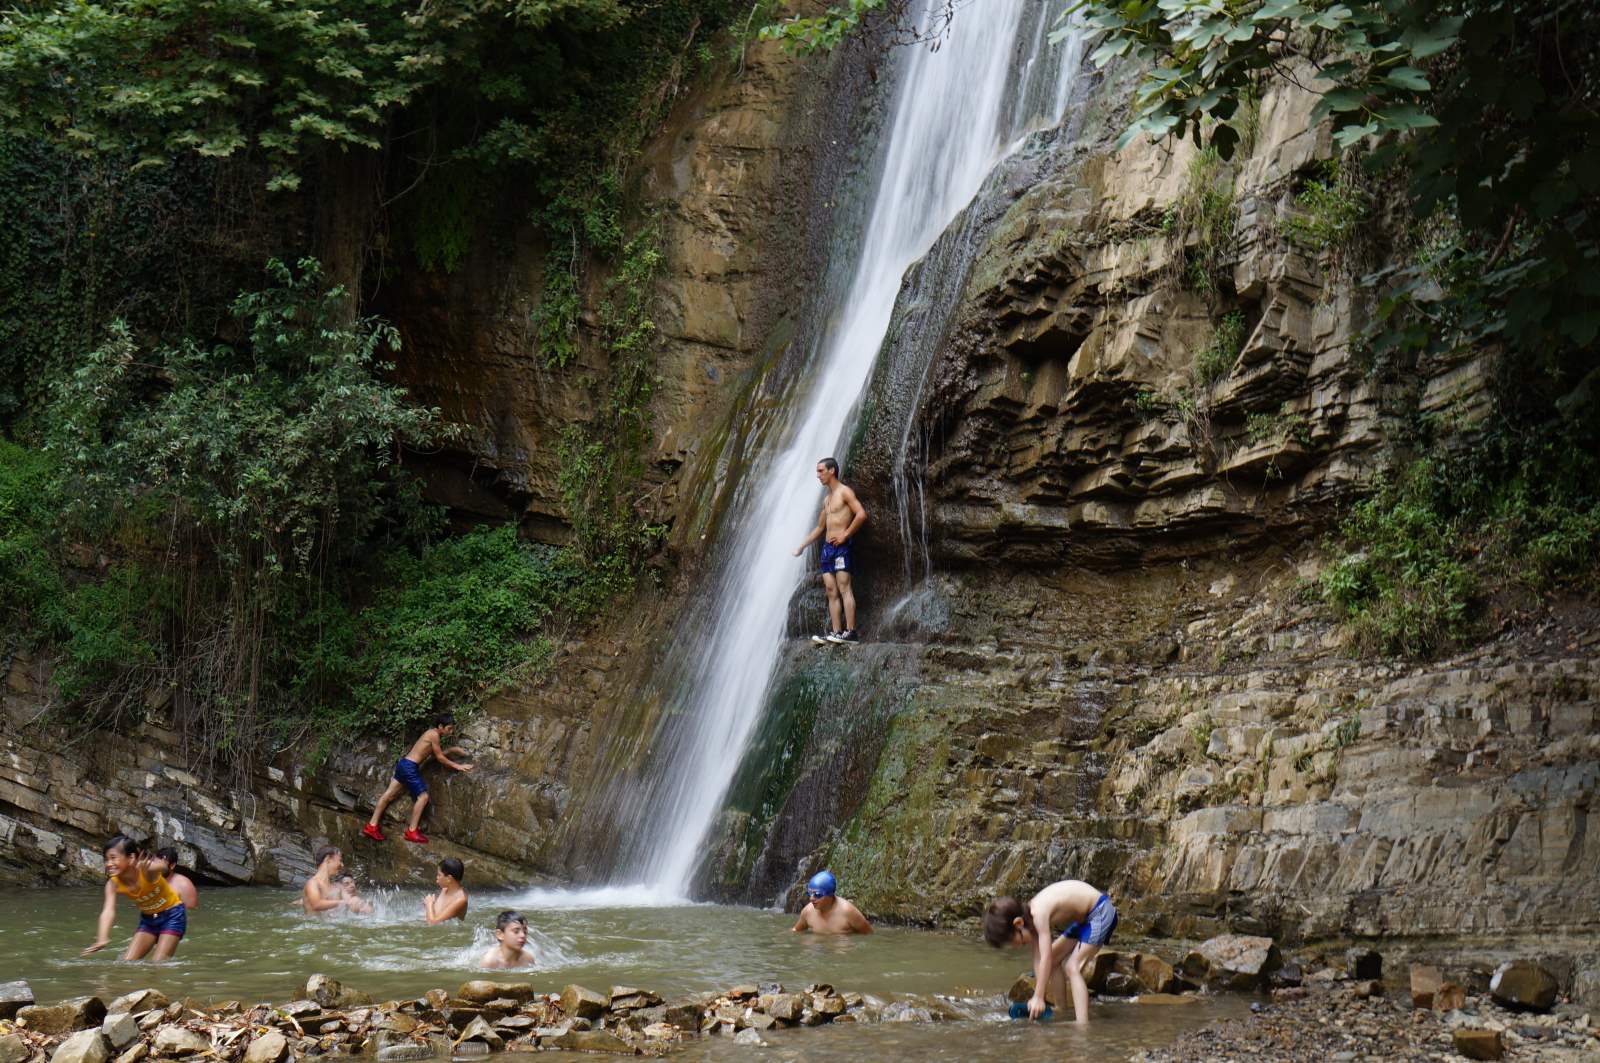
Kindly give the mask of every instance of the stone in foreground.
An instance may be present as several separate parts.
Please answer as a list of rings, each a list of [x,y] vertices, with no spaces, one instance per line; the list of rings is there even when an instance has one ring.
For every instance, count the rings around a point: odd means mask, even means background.
[[[98,1027],[108,1013],[104,1004],[98,997],[87,996],[72,999],[53,1005],[37,1005],[21,1008],[15,1017],[32,1031],[52,1035],[61,1035],[90,1027]]]
[[[152,989],[135,990],[118,997],[107,1006],[108,1013],[124,1013],[139,1015],[149,1011],[166,1008],[170,1003],[169,999],[159,991]]]
[[[51,1057],[51,1063],[105,1063],[110,1056],[104,1039],[98,1029],[85,1029],[72,1035],[61,1042]]]
[[[268,1031],[255,1037],[250,1043],[243,1058],[243,1063],[279,1063],[288,1052],[288,1040],[280,1030],[270,1029]]]
[[[0,984],[0,1020],[7,1020],[15,1018],[19,1010],[35,1003],[34,995],[27,981],[11,981]]]
[[[1435,997],[1443,983],[1442,975],[1438,967],[1428,965],[1411,965],[1409,972],[1410,991],[1413,1008],[1430,1009],[1434,1007]]]
[[[1504,1055],[1504,1048],[1501,1032],[1497,1030],[1458,1028],[1453,1032],[1452,1039],[1455,1050],[1468,1059],[1479,1060],[1501,1060]]]
[[[1490,993],[1496,1001],[1513,1008],[1547,1011],[1554,1005],[1558,988],[1556,979],[1541,967],[1528,961],[1508,961],[1495,970],[1490,982]]]
[[[381,1063],[415,1063],[432,1058],[434,1054],[433,1048],[427,1044],[399,1043],[384,1046],[378,1050],[376,1058]]]
[[[1224,934],[1206,941],[1186,955],[1180,966],[1183,975],[1191,980],[1200,981],[1214,988],[1247,991],[1259,988],[1268,974],[1282,965],[1282,958],[1271,938],[1246,935]]]
[[[508,999],[523,1003],[531,999],[534,993],[533,986],[528,982],[503,983],[486,980],[475,980],[464,983],[458,990],[457,996],[464,1000],[480,1005],[501,999]]]
[[[575,984],[570,984],[562,990],[560,1001],[563,1010],[568,1016],[591,1019],[597,1018],[604,1014],[609,1003],[609,998],[594,991]]]
[[[573,1029],[541,1043],[541,1047],[550,1047],[578,1051],[601,1052],[631,1055],[636,1051],[634,1047],[609,1032],[600,1030],[577,1030]]]
[[[120,1052],[137,1038],[140,1032],[138,1024],[130,1014],[113,1012],[107,1015],[101,1026],[101,1033],[109,1043],[112,1049]]]
[[[178,1057],[209,1052],[212,1046],[209,1040],[183,1027],[169,1024],[160,1027],[156,1030],[153,1040],[153,1049],[157,1055],[169,1057]]]

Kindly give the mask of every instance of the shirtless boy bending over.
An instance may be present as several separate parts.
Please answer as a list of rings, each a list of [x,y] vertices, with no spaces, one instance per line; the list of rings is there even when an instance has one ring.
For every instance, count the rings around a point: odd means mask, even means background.
[[[791,932],[809,931],[818,934],[872,934],[873,928],[856,906],[847,900],[836,896],[836,881],[831,872],[824,870],[813,876],[807,884],[808,900]]]
[[[1116,907],[1104,893],[1080,880],[1064,880],[1045,887],[1025,907],[1009,895],[992,901],[984,915],[984,937],[992,947],[1026,947],[1034,954],[1035,991],[1027,1006],[1030,1018],[1038,1018],[1047,1008],[1046,990],[1058,1006],[1065,1003],[1066,993],[1063,978],[1069,983],[1077,1023],[1088,1022],[1088,988],[1084,972],[1090,960],[1111,938],[1119,918]],[[1065,926],[1061,936],[1052,943],[1051,935],[1055,926]]]
[[[405,756],[398,760],[391,782],[377,801],[374,812],[362,832],[375,841],[385,841],[386,837],[379,826],[386,808],[405,789],[414,800],[408,829],[403,834],[405,840],[418,844],[428,844],[428,838],[420,833],[419,826],[423,812],[429,801],[428,789],[419,772],[430,756],[452,770],[471,773],[474,765],[452,761],[449,756],[466,752],[459,746],[444,748],[441,742],[454,733],[455,725],[454,715],[446,713],[435,718],[434,725],[423,733]]]

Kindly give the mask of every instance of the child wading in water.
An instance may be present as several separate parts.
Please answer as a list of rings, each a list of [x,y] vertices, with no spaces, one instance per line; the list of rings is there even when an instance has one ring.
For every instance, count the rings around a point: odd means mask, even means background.
[[[426,924],[435,925],[453,918],[465,920],[468,906],[468,897],[462,884],[464,865],[459,859],[447,858],[440,861],[436,875],[436,883],[439,887],[439,893],[427,895],[424,899],[424,916]]]
[[[479,967],[483,969],[508,969],[533,966],[538,962],[533,950],[526,948],[527,926],[525,916],[513,910],[504,910],[498,914],[495,926],[496,945],[491,947],[480,957]]]
[[[1068,880],[1054,883],[1037,893],[1026,907],[1008,895],[995,900],[984,913],[984,938],[994,947],[1029,947],[1034,959],[1035,990],[1026,1007],[1031,1018],[1039,1018],[1047,1008],[1046,990],[1057,1005],[1065,1004],[1063,973],[1069,984],[1077,1023],[1088,1022],[1088,988],[1084,972],[1090,960],[1110,939],[1120,916],[1108,896],[1083,881]],[[1060,938],[1051,943],[1052,929],[1060,924],[1066,927]]]
[[[465,752],[461,747],[442,748],[442,740],[454,733],[455,723],[453,715],[446,713],[435,718],[434,725],[422,734],[407,754],[397,762],[392,780],[377,802],[372,816],[363,829],[363,834],[376,841],[385,841],[386,837],[379,826],[386,807],[405,789],[414,800],[409,827],[402,836],[409,842],[426,845],[429,839],[420,833],[419,826],[423,812],[429,801],[428,788],[419,771],[431,755],[449,769],[471,773],[474,765],[452,761],[447,754],[461,754]]]
[[[96,941],[82,951],[86,955],[101,950],[108,944],[115,919],[116,898],[119,893],[130,898],[141,913],[138,929],[122,959],[139,960],[155,947],[153,959],[160,961],[171,958],[186,930],[186,909],[180,897],[162,874],[152,868],[152,857],[140,853],[138,845],[125,835],[117,834],[107,842],[104,849],[105,869],[108,875]]]

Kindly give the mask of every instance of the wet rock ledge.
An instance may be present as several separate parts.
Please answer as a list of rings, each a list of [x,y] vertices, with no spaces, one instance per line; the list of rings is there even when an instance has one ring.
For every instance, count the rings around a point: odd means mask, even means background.
[[[795,992],[775,983],[733,987],[722,993],[695,994],[668,1001],[648,990],[618,985],[605,994],[571,984],[559,994],[539,994],[526,982],[468,981],[453,994],[437,988],[414,1000],[377,1002],[324,976],[315,974],[306,984],[301,998],[283,1005],[173,1001],[154,989],[133,992],[106,1003],[94,996],[38,1005],[25,982],[0,983],[0,1063],[142,1063],[146,1060],[202,1057],[236,1063],[278,1063],[322,1055],[366,1055],[384,1063],[484,1056],[497,1052],[584,1051],[625,1055],[664,1055],[683,1040],[703,1035],[729,1035],[742,1042],[762,1044],[761,1033],[772,1028],[917,1018],[905,1004],[881,1006],[855,993],[839,993],[830,985],[811,985]]]

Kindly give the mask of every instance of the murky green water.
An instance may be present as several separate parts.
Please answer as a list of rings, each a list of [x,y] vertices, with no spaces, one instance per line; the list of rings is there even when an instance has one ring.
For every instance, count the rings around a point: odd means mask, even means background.
[[[772,1032],[772,1058],[820,1063],[859,1059],[1043,1061],[1084,1053],[1119,1059],[1140,1048],[1166,1043],[1184,1029],[1248,1006],[1240,999],[1212,997],[1181,1008],[1097,1003],[1092,1026],[1014,1024],[1003,1017],[1001,995],[1028,961],[1022,953],[999,953],[975,939],[949,934],[887,928],[867,938],[816,938],[787,932],[794,918],[778,912],[704,905],[647,907],[625,892],[579,896],[542,891],[474,894],[467,925],[428,927],[421,923],[420,891],[372,892],[377,909],[371,916],[316,919],[300,913],[297,892],[260,889],[207,890],[174,962],[161,967],[118,960],[136,922],[131,906],[121,907],[111,949],[87,958],[77,953],[93,939],[101,893],[93,888],[14,892],[0,913],[0,954],[9,960],[0,978],[26,977],[42,1002],[91,992],[105,999],[150,985],[174,997],[282,1001],[293,998],[309,973],[324,972],[379,999],[414,997],[431,987],[453,988],[476,974],[475,959],[493,940],[487,927],[501,907],[517,907],[530,918],[530,942],[542,958],[539,969],[514,975],[550,992],[574,981],[602,991],[623,983],[670,994],[722,989],[741,982],[778,981],[794,987],[817,981],[879,997],[935,997],[966,1020],[933,1025],[893,1024]],[[704,1060],[749,1059],[749,1048],[710,1038],[682,1058]]]

